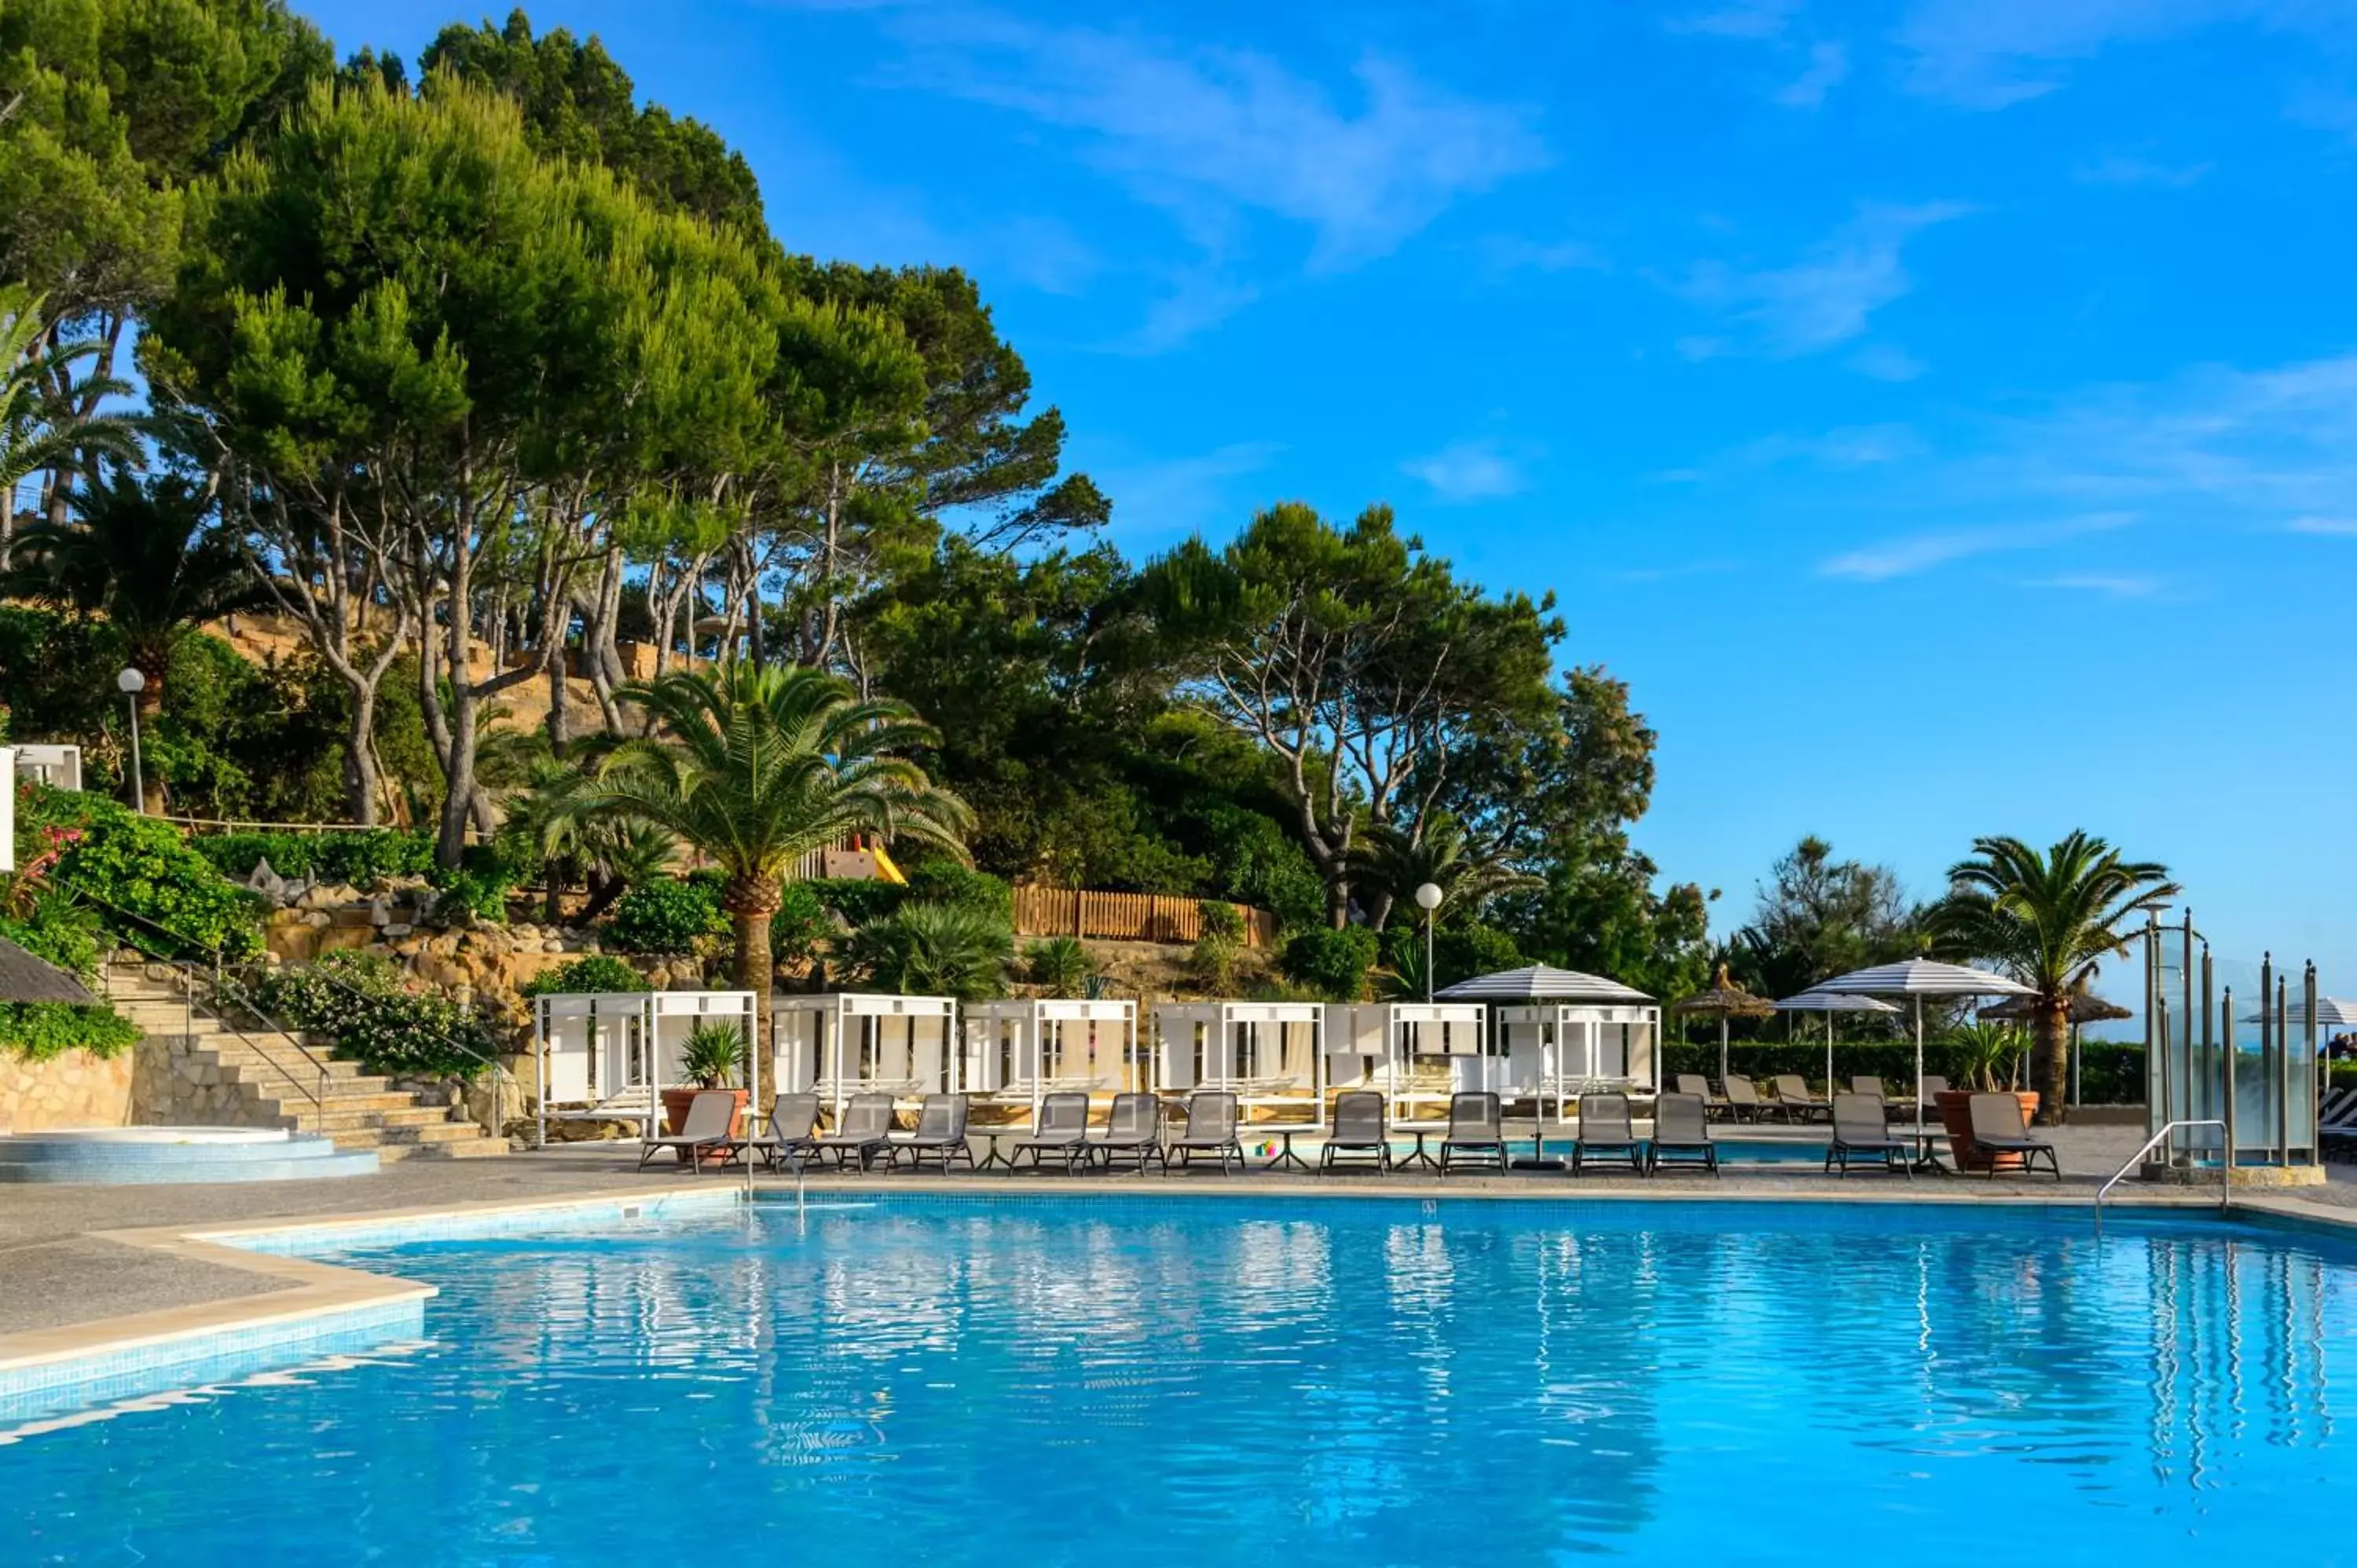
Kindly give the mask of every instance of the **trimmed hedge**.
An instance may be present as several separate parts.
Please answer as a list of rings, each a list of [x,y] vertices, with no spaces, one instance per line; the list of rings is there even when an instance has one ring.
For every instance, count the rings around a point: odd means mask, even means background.
[[[1314,928],[1297,934],[1287,943],[1280,958],[1279,970],[1288,979],[1330,1002],[1361,1001],[1367,988],[1368,974],[1378,956],[1379,936],[1367,927],[1353,926],[1341,929]]]
[[[0,1003],[0,1052],[31,1061],[46,1061],[80,1048],[100,1058],[111,1058],[138,1042],[143,1033],[140,1027],[107,1007],[57,1002]]]
[[[540,973],[520,988],[519,995],[528,999],[548,994],[638,993],[651,990],[648,981],[636,970],[619,959],[600,954],[587,955]]]
[[[2084,1104],[2136,1104],[2145,1100],[2144,1047],[2088,1041],[2083,1047],[2081,1066],[2081,1102]],[[1727,1051],[1732,1071],[1761,1080],[1781,1074],[1798,1074],[1814,1089],[1823,1089],[1826,1050],[1822,1038],[1787,1042],[1735,1041]],[[1911,1041],[1836,1041],[1833,1057],[1836,1082],[1845,1087],[1851,1075],[1879,1075],[1888,1088],[1913,1080],[1915,1049]],[[1668,1043],[1663,1054],[1663,1074],[1695,1073],[1717,1079],[1719,1047],[1714,1039]],[[1936,1039],[1925,1041],[1924,1071],[1960,1085],[1966,1078],[1963,1052]]]
[[[397,876],[428,876],[433,870],[435,846],[432,835],[409,830],[385,829],[308,832],[252,832],[198,836],[192,841],[196,849],[226,875],[242,882],[265,857],[275,873],[286,877],[307,877],[373,891]]]

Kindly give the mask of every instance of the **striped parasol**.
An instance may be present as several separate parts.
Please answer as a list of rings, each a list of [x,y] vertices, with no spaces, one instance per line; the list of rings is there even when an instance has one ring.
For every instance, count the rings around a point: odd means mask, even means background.
[[[1912,997],[1916,1051],[1916,1136],[1919,1152],[1923,1144],[1922,1079],[1924,1048],[1922,1003],[1924,997],[2034,996],[2034,989],[2000,974],[1960,965],[1917,958],[1857,971],[1820,983],[1813,990],[1838,994]]]
[[[1869,996],[1828,993],[1812,990],[1773,1003],[1776,1010],[1785,1012],[1814,1012],[1824,1014],[1825,1022],[1826,1079],[1828,1097],[1832,1093],[1834,1081],[1834,1015],[1837,1013],[1895,1015],[1900,1012],[1900,1008]]]

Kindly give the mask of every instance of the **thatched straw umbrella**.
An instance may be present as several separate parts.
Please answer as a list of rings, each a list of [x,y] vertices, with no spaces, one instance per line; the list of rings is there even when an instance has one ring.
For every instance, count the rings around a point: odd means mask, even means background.
[[[1732,1017],[1762,1018],[1774,1015],[1774,1004],[1748,991],[1731,981],[1727,964],[1718,964],[1710,988],[1674,1003],[1672,1011],[1683,1016],[1717,1017],[1719,1026],[1718,1078],[1723,1086],[1728,1069],[1728,1039],[1727,1020]]]
[[[2079,1102],[2080,1069],[2083,1052],[2081,1027],[2086,1023],[2122,1020],[2133,1016],[2131,1010],[2093,994],[2083,982],[2071,993],[2068,1020],[2071,1030],[2070,1101],[2074,1105]],[[2034,999],[2017,997],[1980,1009],[1979,1017],[2010,1023],[2029,1021],[2035,1016]]]

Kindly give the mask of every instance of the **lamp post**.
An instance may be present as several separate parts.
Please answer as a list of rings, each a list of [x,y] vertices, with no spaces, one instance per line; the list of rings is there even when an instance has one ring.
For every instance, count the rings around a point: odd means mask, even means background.
[[[1444,898],[1442,888],[1427,881],[1417,887],[1414,896],[1416,903],[1424,910],[1427,941],[1426,983],[1427,1004],[1434,1001],[1435,971],[1434,966],[1434,941],[1435,912]]]
[[[136,700],[147,682],[137,668],[126,667],[116,676],[116,685],[125,695],[129,711],[133,796],[135,811],[145,813],[144,782]]]

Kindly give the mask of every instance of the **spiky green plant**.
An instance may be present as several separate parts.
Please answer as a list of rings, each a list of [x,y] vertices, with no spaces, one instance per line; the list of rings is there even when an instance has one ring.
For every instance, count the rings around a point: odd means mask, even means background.
[[[1095,964],[1083,942],[1069,935],[1035,941],[1025,950],[1026,978],[1055,998],[1075,998],[1083,995],[1095,972]]]
[[[1936,950],[1948,957],[1991,962],[2033,991],[2033,1086],[2040,1095],[2040,1122],[2059,1123],[2065,1113],[2072,992],[2093,974],[2104,958],[2123,955],[2136,926],[2181,891],[2159,863],[2127,861],[2105,841],[2076,830],[2042,853],[2017,837],[1985,837],[1975,840],[1973,857],[1950,868],[1951,893],[1928,913]]]
[[[961,905],[920,900],[903,905],[893,916],[861,926],[845,946],[845,959],[875,989],[920,995],[951,996],[963,1000],[981,1000],[1004,994],[1013,937],[1008,928],[988,912]]]

